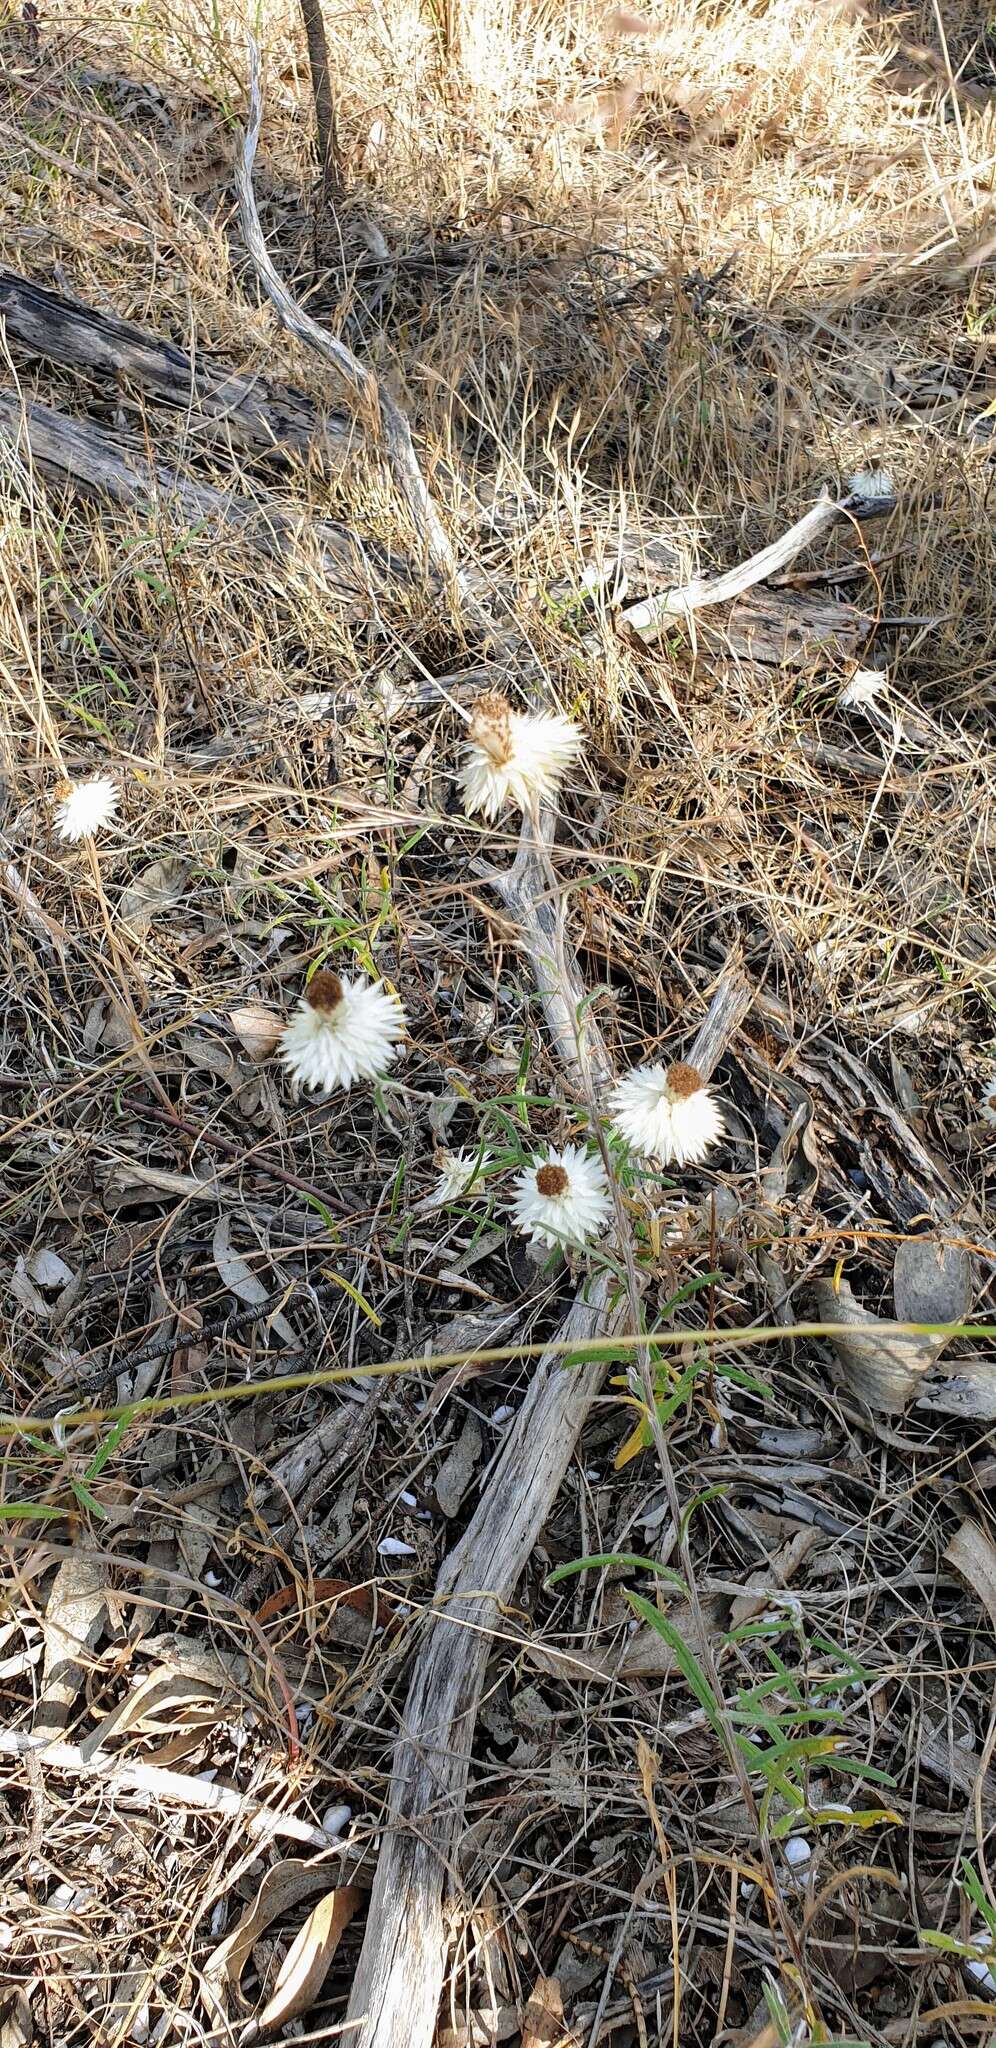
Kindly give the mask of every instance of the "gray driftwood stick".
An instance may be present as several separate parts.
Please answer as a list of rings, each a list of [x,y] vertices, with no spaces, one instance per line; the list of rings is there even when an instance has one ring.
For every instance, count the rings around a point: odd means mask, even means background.
[[[446,1971],[446,1895],[459,1892],[459,1855],[472,1742],[486,1665],[501,1604],[510,1600],[552,1506],[606,1366],[595,1359],[570,1368],[559,1352],[542,1356],[496,1469],[464,1535],[440,1570],[431,1622],[416,1657],[395,1757],[388,1817],[374,1880],[366,1931],[347,2013],[354,2048],[431,2048]],[[561,894],[555,887],[548,849],[526,820],[514,869],[493,883],[517,919],[557,1054],[570,1072],[582,1068],[601,1085],[611,1077],[611,1063],[595,1018],[585,1012],[580,1060],[576,1025],[582,978],[563,931]],[[688,1057],[705,1075],[711,1072],[751,1003],[751,989],[738,968],[723,975]],[[605,1272],[578,1294],[557,1337],[569,1343],[609,1334],[623,1326],[629,1303],[608,1307],[614,1282]]]
[[[64,415],[38,402],[23,402],[14,394],[0,391],[0,440],[21,448],[44,475],[146,515],[158,505],[179,514],[193,526],[206,523],[227,528],[261,552],[281,559],[313,546],[328,587],[354,616],[369,618],[379,594],[401,582],[411,582],[411,564],[370,545],[365,548],[349,530],[332,521],[310,522],[269,496],[255,500],[193,480],[163,463],[151,464],[142,453],[93,424]]]
[[[372,448],[380,448],[401,500],[406,504],[429,563],[447,585],[463,588],[454,554],[438,511],[428,491],[417,460],[408,421],[390,392],[363,366],[342,341],[319,326],[294,299],[276,271],[265,244],[254,195],[252,177],[262,118],[262,101],[259,54],[254,38],[248,36],[250,111],[242,152],[236,158],[234,171],[243,237],[259,281],[287,329],[319,354],[333,370],[370,432]]]
[[[840,517],[867,518],[890,512],[896,503],[893,497],[865,498],[856,491],[837,501],[824,490],[815,504],[779,538],[737,566],[713,578],[697,578],[683,586],[665,591],[620,612],[620,623],[649,643],[667,631],[675,616],[685,616],[697,610],[727,602],[772,576],[795,558],[802,549],[835,524]]]
[[[129,322],[88,308],[0,266],[0,321],[10,338],[25,350],[70,369],[113,378],[187,416],[187,433],[194,441],[217,440],[254,452],[322,452],[331,468],[340,469],[360,440],[357,428],[341,414],[323,415],[302,395],[255,376],[228,369]]]

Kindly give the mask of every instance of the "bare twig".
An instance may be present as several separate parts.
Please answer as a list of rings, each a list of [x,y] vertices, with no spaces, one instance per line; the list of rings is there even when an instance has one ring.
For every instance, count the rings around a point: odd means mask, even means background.
[[[407,419],[391,395],[339,339],[322,329],[292,297],[273,266],[265,244],[254,195],[252,177],[262,118],[259,52],[253,38],[248,37],[250,114],[241,155],[236,161],[235,174],[243,236],[259,280],[287,329],[316,352],[330,365],[380,443],[397,489],[408,509],[425,548],[428,561],[453,589],[463,589],[455,558],[438,511],[428,491],[418,464]]]
[[[647,642],[660,637],[673,617],[729,601],[765,580],[792,561],[800,551],[836,522],[841,515],[867,512],[869,503],[858,496],[836,500],[824,489],[815,505],[778,539],[736,567],[715,578],[698,578],[683,586],[660,593],[621,612],[620,623]],[[892,500],[882,499],[881,509],[891,509]]]

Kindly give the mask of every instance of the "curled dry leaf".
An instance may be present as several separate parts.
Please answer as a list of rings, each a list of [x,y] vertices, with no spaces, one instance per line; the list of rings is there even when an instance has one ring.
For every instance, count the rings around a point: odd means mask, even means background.
[[[228,1012],[229,1021],[245,1052],[254,1062],[261,1063],[270,1058],[278,1042],[284,1026],[284,1018],[258,1004],[250,1003]]]
[[[120,919],[135,932],[144,932],[156,916],[173,907],[180,901],[192,864],[190,860],[179,856],[167,856],[147,865],[130,885],[122,891],[118,907]]]
[[[926,1373],[934,1366],[945,1348],[944,1336],[889,1333],[880,1329],[880,1319],[860,1305],[847,1282],[820,1280],[812,1288],[818,1319],[850,1326],[831,1340],[851,1391],[872,1408],[885,1413],[901,1413],[919,1389]],[[962,1321],[972,1308],[973,1286],[971,1259],[962,1248],[931,1235],[907,1240],[899,1247],[894,1270],[895,1320],[926,1323],[956,1323]]]
[[[232,1999],[244,2007],[241,1991],[241,1977],[257,1940],[273,1922],[303,1900],[320,1893],[328,1894],[329,1865],[289,1857],[274,1865],[263,1877],[253,1901],[208,1960],[203,1974],[203,1984],[209,2009],[223,2020]]]
[[[611,10],[605,19],[605,31],[611,38],[620,39],[653,36],[659,33],[659,24],[638,13],[622,7],[618,7]]]
[[[521,2048],[559,2048],[564,2041],[572,2042],[576,2038],[565,2028],[563,2000],[560,1983],[557,1977],[541,1977],[537,1979],[523,2018],[521,2037]]]
[[[983,1527],[972,1518],[966,1518],[951,1538],[944,1552],[944,1561],[953,1566],[970,1586],[987,1610],[994,1628],[996,1628],[996,1547]]]
[[[259,2028],[264,2030],[282,2025],[308,2009],[319,1994],[333,1960],[342,1932],[357,1909],[361,1895],[356,1887],[335,1888],[317,1902],[294,1941],[280,1969],[275,1988],[258,2020]]]

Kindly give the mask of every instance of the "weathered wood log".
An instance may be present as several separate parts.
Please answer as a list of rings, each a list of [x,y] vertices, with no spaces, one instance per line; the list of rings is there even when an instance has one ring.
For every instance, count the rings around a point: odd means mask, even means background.
[[[45,476],[144,514],[161,507],[195,526],[214,525],[231,531],[260,552],[282,559],[296,553],[303,560],[310,545],[328,587],[352,616],[369,618],[376,599],[393,587],[412,582],[411,564],[372,543],[363,543],[345,527],[328,519],[314,523],[269,495],[256,500],[196,481],[163,463],[151,463],[138,449],[88,422],[71,418],[37,402],[22,402],[16,394],[0,391],[0,440],[20,448]]]
[[[559,1350],[540,1360],[497,1467],[462,1538],[441,1569],[428,1632],[416,1657],[394,1762],[389,1810],[348,2016],[354,2048],[431,2048],[444,1978],[447,1941],[446,1890],[458,1891],[460,1842],[477,1710],[493,1636],[549,1513],[606,1366],[590,1359],[571,1366]],[[563,929],[562,899],[554,888],[548,847],[526,820],[514,868],[493,883],[518,920],[520,943],[529,960],[557,1055],[569,1073],[603,1086],[612,1068],[592,1010],[580,1011],[581,975]],[[753,992],[735,968],[722,977],[688,1058],[709,1075],[749,1007]],[[620,1329],[630,1310],[626,1298],[610,1306],[617,1282],[606,1270],[580,1290],[557,1336],[560,1342],[574,1343]]]
[[[257,453],[285,452],[303,455],[318,449],[330,468],[339,470],[359,444],[359,428],[335,411],[322,416],[305,396],[258,376],[237,372],[198,354],[194,356],[168,339],[150,333],[134,323],[89,308],[0,266],[0,320],[8,337],[22,349],[67,368],[113,378],[187,416],[187,435],[195,441],[211,438]]]

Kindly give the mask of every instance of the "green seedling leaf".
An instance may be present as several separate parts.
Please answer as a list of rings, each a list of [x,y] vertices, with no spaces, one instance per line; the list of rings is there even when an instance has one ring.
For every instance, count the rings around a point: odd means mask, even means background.
[[[710,1725],[725,1749],[726,1739],[721,1706],[698,1660],[676,1627],[647,1600],[637,1593],[627,1592],[627,1600],[633,1611],[659,1635],[670,1647],[685,1680],[703,1710]]]
[[[631,1553],[604,1553],[590,1555],[557,1567],[545,1580],[545,1589],[550,1589],[565,1579],[582,1571],[615,1567],[648,1570],[674,1586],[683,1593],[687,1590],[681,1575],[652,1559]]]

